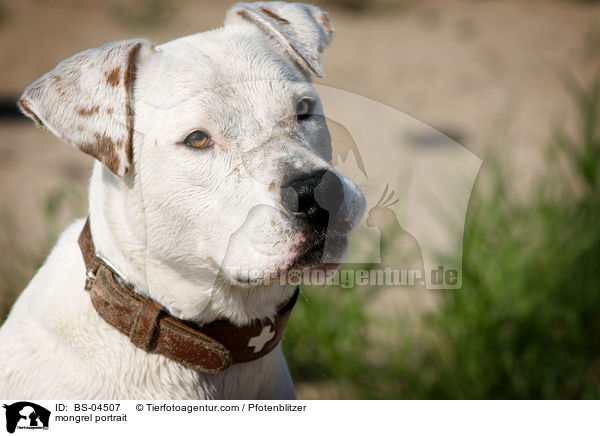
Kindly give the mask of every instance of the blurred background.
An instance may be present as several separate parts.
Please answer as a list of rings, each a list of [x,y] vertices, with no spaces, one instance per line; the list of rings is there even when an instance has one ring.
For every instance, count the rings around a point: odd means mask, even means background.
[[[455,0],[433,1],[401,0],[330,0],[311,2],[330,12],[337,34],[322,58],[327,77],[315,81],[373,99],[417,118],[454,139],[484,160],[468,208],[463,245],[463,289],[440,292],[421,288],[322,288],[305,286],[283,342],[299,398],[600,398],[600,139],[598,106],[600,89],[600,3],[592,1],[547,0]],[[0,321],[46,257],[61,230],[74,218],[87,214],[87,183],[92,167],[91,158],[67,146],[16,113],[13,104],[24,87],[70,54],[112,40],[142,36],[158,43],[220,26],[230,2],[195,0],[107,0],[0,0],[0,299]]]

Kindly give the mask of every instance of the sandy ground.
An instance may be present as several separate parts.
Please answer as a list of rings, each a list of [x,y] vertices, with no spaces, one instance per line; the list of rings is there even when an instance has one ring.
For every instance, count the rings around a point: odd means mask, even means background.
[[[564,82],[570,75],[586,83],[600,71],[600,5],[566,1],[444,1],[384,2],[376,11],[350,11],[330,1],[321,7],[330,11],[337,33],[330,48],[322,56],[327,77],[316,82],[345,90],[382,102],[448,134],[483,159],[493,146],[516,168],[515,192],[525,191],[535,175],[545,170],[543,156],[554,127],[572,123],[573,110]],[[115,39],[142,36],[158,42],[220,26],[227,6],[225,2],[181,0],[156,8],[157,1],[116,2],[17,0],[0,3],[0,96],[16,97],[29,82],[52,68],[60,60],[76,52]],[[0,122],[0,260],[2,274],[24,275],[12,281],[20,288],[32,273],[31,259],[14,260],[30,253],[43,257],[38,248],[54,237],[45,220],[50,206],[61,208],[57,228],[85,210],[78,198],[85,198],[91,160],[58,141],[49,133],[35,128],[31,122]],[[413,291],[382,292],[374,308],[392,314],[419,313],[435,306],[435,296]],[[310,398],[321,395],[314,386],[299,387],[299,397]],[[0,303],[13,298],[13,294],[0,296]],[[486,171],[485,158],[482,173]]]

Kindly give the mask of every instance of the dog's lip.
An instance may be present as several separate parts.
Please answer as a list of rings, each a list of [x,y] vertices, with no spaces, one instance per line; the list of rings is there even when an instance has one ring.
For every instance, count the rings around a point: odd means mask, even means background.
[[[325,238],[318,238],[315,242],[304,249],[298,254],[290,266],[292,269],[294,266],[308,266],[309,262],[305,265],[303,261],[308,261],[311,255],[317,255],[322,256],[322,252],[324,248],[325,244]]]
[[[324,263],[322,259],[326,241],[347,241],[347,235],[339,235],[333,236],[329,234],[320,234],[296,256],[289,266],[272,270],[268,275],[270,279],[276,279],[286,274],[291,271],[305,270],[314,271],[322,271],[326,273],[338,269],[341,264],[336,262]],[[257,278],[253,280],[248,277],[230,277],[231,282],[238,286],[248,287],[261,282],[264,278]]]
[[[335,263],[327,264],[323,263],[322,258],[326,241],[343,241],[347,240],[347,236],[343,234],[324,234],[321,235],[299,253],[292,262],[288,269],[292,269],[295,267],[307,268],[324,267],[328,265],[336,265]],[[311,257],[318,256],[316,259]]]

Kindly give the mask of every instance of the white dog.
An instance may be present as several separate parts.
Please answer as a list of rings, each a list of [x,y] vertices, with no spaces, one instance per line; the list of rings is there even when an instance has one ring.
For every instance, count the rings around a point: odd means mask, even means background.
[[[285,283],[286,272],[293,268],[326,268],[342,260],[350,233],[364,213],[364,197],[356,185],[332,169],[330,140],[319,99],[310,83],[311,74],[322,75],[319,55],[334,33],[327,14],[315,7],[296,3],[237,3],[228,11],[224,27],[155,46],[144,40],[125,40],[84,51],[66,59],[27,88],[20,101],[21,109],[37,123],[96,159],[89,190],[89,216],[97,263],[112,273],[111,286],[127,286],[151,308],[160,307],[164,312],[140,312],[130,338],[113,326],[121,315],[100,316],[101,310],[92,305],[82,253],[77,241],[85,222],[80,219],[67,228],[46,261],[15,304],[0,332],[0,398],[153,398],[176,399],[295,398],[293,384],[277,338],[271,352],[243,363],[219,361],[223,366],[208,372],[140,346],[143,341],[149,349],[155,333],[138,329],[140,322],[157,323],[167,314],[192,326],[210,325],[216,320],[224,320],[234,336],[257,320],[274,320],[280,307],[294,297],[296,287]],[[265,326],[260,335],[243,344],[246,353],[259,352],[275,333]],[[95,277],[88,264],[88,284],[93,288]]]

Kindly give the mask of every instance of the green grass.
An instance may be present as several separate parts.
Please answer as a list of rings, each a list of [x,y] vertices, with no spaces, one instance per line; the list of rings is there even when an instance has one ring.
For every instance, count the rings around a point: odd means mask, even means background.
[[[293,377],[298,382],[333,382],[350,389],[353,396],[364,398],[600,398],[600,211],[600,137],[599,122],[600,80],[583,91],[571,83],[580,121],[575,139],[559,132],[551,148],[554,154],[532,195],[525,202],[512,193],[507,182],[512,176],[508,168],[492,158],[486,159],[482,172],[492,178],[492,188],[484,192],[477,184],[469,208],[464,236],[463,289],[445,292],[440,310],[423,317],[420,329],[405,329],[398,320],[382,320],[367,316],[364,307],[376,290],[345,291],[311,288],[304,289],[305,299],[291,318],[284,345]],[[387,339],[373,340],[364,326],[374,323],[386,326]]]

